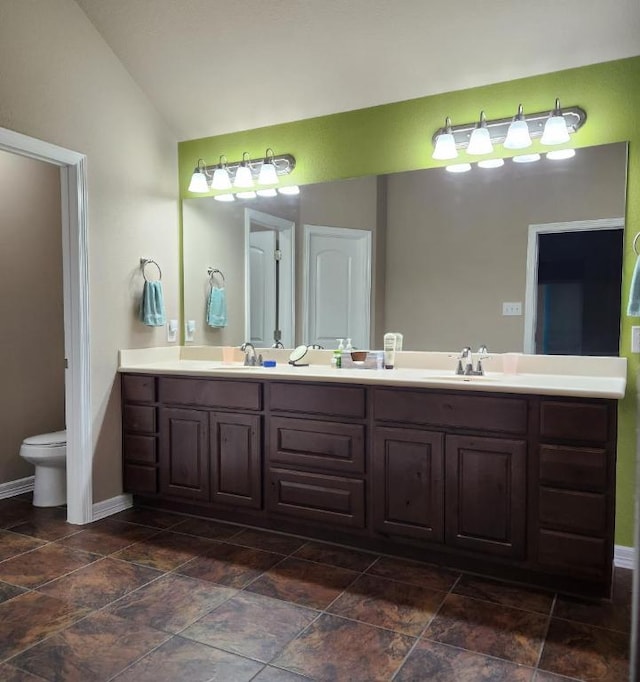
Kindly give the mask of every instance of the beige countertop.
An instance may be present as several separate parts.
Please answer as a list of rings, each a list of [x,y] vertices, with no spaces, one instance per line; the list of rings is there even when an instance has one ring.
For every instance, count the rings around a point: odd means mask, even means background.
[[[455,374],[457,353],[423,352],[405,352],[396,354],[397,367],[391,370],[355,369],[336,369],[330,367],[331,351],[310,351],[308,355],[309,367],[295,367],[288,364],[290,350],[256,349],[267,359],[276,359],[276,367],[244,367],[241,361],[242,354],[236,349],[231,360],[222,361],[222,347],[196,346],[120,350],[119,372],[193,376],[317,381],[369,385],[379,385],[453,389],[463,391],[498,392],[621,399],[625,395],[627,363],[626,358],[565,356],[519,355],[517,373],[502,372],[504,354],[493,354],[484,363],[486,372],[484,376],[463,377]]]

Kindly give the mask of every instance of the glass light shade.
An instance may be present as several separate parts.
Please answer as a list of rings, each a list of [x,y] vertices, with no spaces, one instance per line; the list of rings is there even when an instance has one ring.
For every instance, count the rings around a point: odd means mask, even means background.
[[[278,188],[278,192],[281,194],[286,195],[298,195],[300,192],[299,187],[295,185],[291,186],[289,186]]]
[[[213,174],[212,185],[212,189],[220,190],[224,190],[231,189],[232,186],[228,172],[225,168],[216,168]]]
[[[220,201],[223,202],[230,202],[235,201],[235,198],[233,194],[220,194],[222,195],[218,195],[214,196],[214,200]]]
[[[571,148],[569,149],[554,150],[546,153],[547,159],[552,160],[560,160],[567,159],[571,158],[575,156],[575,150]]]
[[[541,158],[540,154],[536,153],[532,154],[527,154],[514,156],[512,160],[515,163],[530,163],[535,162],[540,160]]]
[[[563,144],[569,141],[570,138],[565,119],[562,115],[552,115],[547,119],[540,142],[544,145],[554,145]]]
[[[441,133],[436,139],[435,148],[431,158],[438,160],[447,160],[456,158],[458,155],[453,134],[451,133]]]
[[[497,159],[490,159],[482,160],[478,162],[478,166],[485,169],[492,168],[496,168],[500,167],[504,165],[504,161],[501,157]]]
[[[256,191],[257,195],[261,197],[274,197],[278,194],[275,188],[271,188],[267,189],[260,189]]]
[[[467,153],[471,155],[481,155],[493,153],[493,147],[490,136],[489,130],[485,127],[478,127],[473,130],[467,148]]]
[[[271,185],[278,184],[278,178],[276,168],[274,164],[270,161],[265,160],[262,165],[259,174],[258,180],[258,184],[263,185]]]
[[[237,169],[233,185],[236,188],[249,188],[253,187],[253,180],[250,168],[246,165],[240,165]]]
[[[445,170],[451,173],[462,173],[467,172],[471,170],[471,165],[468,163],[463,163],[459,164],[452,164],[445,167]]]
[[[241,192],[236,192],[236,197],[240,199],[255,199],[257,195],[256,196],[256,192],[252,191],[245,191]]]
[[[516,119],[510,124],[505,141],[503,146],[508,149],[523,149],[529,147],[532,143],[527,123],[525,120],[520,120]]]
[[[198,193],[205,193],[209,191],[207,180],[205,174],[197,169],[193,173],[188,189],[189,192]]]

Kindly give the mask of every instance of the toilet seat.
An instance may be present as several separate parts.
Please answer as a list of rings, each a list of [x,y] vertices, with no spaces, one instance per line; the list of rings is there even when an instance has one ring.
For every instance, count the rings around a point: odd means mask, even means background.
[[[58,447],[62,445],[66,445],[66,431],[60,431],[42,434],[26,438],[23,442],[23,445],[37,447]]]
[[[66,430],[27,437],[23,442],[20,449],[19,455],[35,467],[34,476],[34,482],[33,505],[37,507],[51,507],[66,504],[66,451],[67,447]]]

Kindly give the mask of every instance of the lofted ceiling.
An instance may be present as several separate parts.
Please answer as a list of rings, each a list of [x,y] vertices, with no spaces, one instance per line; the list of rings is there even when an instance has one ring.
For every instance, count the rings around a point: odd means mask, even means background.
[[[633,0],[459,0],[449,3],[417,0],[75,0],[181,141],[377,105],[626,57],[640,55],[640,2]]]

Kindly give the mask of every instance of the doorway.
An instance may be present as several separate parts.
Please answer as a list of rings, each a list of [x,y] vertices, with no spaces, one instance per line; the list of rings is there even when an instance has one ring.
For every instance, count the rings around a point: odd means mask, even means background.
[[[619,354],[624,219],[606,219],[530,226],[527,260],[527,280],[525,302],[525,353],[598,356],[615,356]]]
[[[70,523],[83,524],[93,520],[92,477],[92,444],[90,398],[90,349],[87,229],[86,192],[86,156],[0,127],[0,150],[53,164],[60,169],[61,195],[64,328],[65,372],[65,409],[67,432],[67,519]]]

